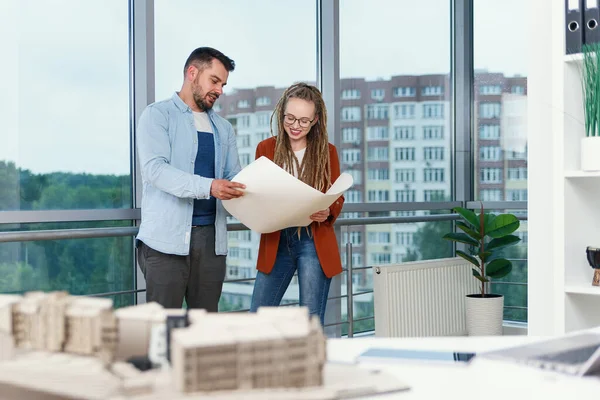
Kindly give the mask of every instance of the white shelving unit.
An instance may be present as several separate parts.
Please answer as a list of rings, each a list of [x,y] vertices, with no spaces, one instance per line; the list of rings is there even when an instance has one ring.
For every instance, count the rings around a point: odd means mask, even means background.
[[[585,135],[581,79],[582,55],[565,55],[564,31],[564,0],[530,0],[530,14],[536,16],[538,23],[530,28],[530,43],[531,51],[528,96],[529,108],[529,212],[529,277],[529,335],[553,335],[600,326],[600,287],[591,286],[594,270],[587,263],[586,246],[600,247],[600,171],[582,171],[580,167],[581,140]],[[544,6],[543,15],[538,15]]]

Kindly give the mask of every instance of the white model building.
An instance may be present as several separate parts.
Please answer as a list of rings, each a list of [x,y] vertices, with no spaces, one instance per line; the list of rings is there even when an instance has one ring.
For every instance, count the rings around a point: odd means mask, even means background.
[[[376,384],[352,378],[352,382],[342,381],[351,371],[338,367],[329,367],[329,387],[325,379],[326,342],[318,317],[310,318],[306,308],[260,308],[257,313],[207,313],[202,310],[163,309],[156,302],[114,310],[110,299],[70,296],[63,292],[32,292],[22,296],[0,295],[0,392],[14,399],[137,399],[184,399],[209,398],[222,392],[226,398],[273,399],[305,399],[336,398],[335,393],[347,393],[354,384],[358,392],[388,385],[383,378],[364,373],[370,379],[380,380]],[[153,369],[137,368],[128,361],[132,357],[147,357]]]
[[[103,298],[77,297],[72,296],[64,312],[64,316],[66,324],[66,334],[64,340],[64,351],[70,353],[95,356],[101,359],[106,365],[113,361],[118,338],[118,331],[116,319],[112,307],[112,300]],[[48,335],[52,335],[51,330]]]
[[[177,389],[187,393],[201,391],[269,388],[289,388],[321,385],[325,360],[325,339],[318,318],[309,319],[307,308],[263,308],[256,314],[208,314],[197,316],[189,327],[175,329],[172,336],[172,347],[171,356],[174,384]]]

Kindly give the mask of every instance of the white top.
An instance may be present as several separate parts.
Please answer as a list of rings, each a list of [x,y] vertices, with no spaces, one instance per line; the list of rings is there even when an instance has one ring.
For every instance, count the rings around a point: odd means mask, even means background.
[[[208,116],[206,112],[197,112],[193,111],[194,121],[196,130],[200,132],[206,132],[213,133],[212,127]]]
[[[306,149],[306,147],[302,149],[294,152],[295,155],[298,160],[298,165],[301,165]],[[297,172],[296,167],[294,164],[293,169],[293,174],[297,179],[298,177],[298,170]]]

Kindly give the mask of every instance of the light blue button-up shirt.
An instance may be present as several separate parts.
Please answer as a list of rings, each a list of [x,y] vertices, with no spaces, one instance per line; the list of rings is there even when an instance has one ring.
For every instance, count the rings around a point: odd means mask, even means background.
[[[143,185],[141,216],[141,223],[137,238],[153,249],[167,254],[185,255],[189,254],[194,199],[209,199],[212,179],[194,175],[194,165],[198,149],[198,140],[192,111],[179,96],[177,92],[169,99],[151,104],[142,112],[137,129],[136,141]],[[225,179],[230,180],[241,170],[237,149],[235,135],[231,124],[212,110],[207,111],[214,132],[215,156],[215,179]],[[217,255],[227,255],[227,246],[226,213],[219,199],[217,201],[215,228],[215,251]]]

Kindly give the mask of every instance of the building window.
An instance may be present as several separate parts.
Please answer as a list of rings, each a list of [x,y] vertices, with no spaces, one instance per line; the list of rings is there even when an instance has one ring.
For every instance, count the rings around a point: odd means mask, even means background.
[[[479,126],[480,139],[489,140],[499,140],[500,138],[500,125],[495,125],[483,124]]]
[[[391,254],[389,253],[371,253],[371,260],[373,264],[389,264],[391,261]]]
[[[502,190],[498,189],[482,189],[480,193],[480,197],[481,201],[502,201]]]
[[[368,244],[390,244],[391,238],[391,234],[388,232],[369,232],[368,235]]]
[[[505,152],[506,156],[506,159],[511,160],[526,160],[527,158],[527,151],[522,152],[512,151],[507,151]]]
[[[480,148],[480,159],[483,161],[501,161],[502,159],[502,152],[501,147],[497,146],[483,146],[481,147]]]
[[[482,168],[480,174],[480,179],[481,183],[502,183],[502,169],[500,168]]]
[[[394,127],[394,139],[397,140],[414,140],[415,138],[415,127],[413,126],[398,126]]]
[[[396,190],[396,202],[414,202],[416,197],[416,191],[414,190]]]
[[[237,104],[237,107],[241,109],[248,108],[250,107],[250,104],[248,100],[239,100]]]
[[[257,125],[260,127],[264,127],[269,126],[270,122],[270,117],[271,117],[270,113],[258,113],[257,116]]]
[[[423,118],[444,118],[444,105],[442,104],[423,104]]]
[[[244,167],[250,164],[251,160],[250,154],[240,154],[239,157],[241,166]]]
[[[443,139],[444,135],[444,127],[442,126],[424,126],[423,129],[423,139],[428,140]]]
[[[525,88],[524,86],[520,86],[516,85],[518,86],[512,86],[511,89],[511,93],[520,95],[524,95],[525,93]]]
[[[271,104],[271,98],[266,96],[261,96],[263,97],[258,97],[256,100],[256,106],[267,106]]]
[[[343,233],[342,237],[343,239],[342,243],[351,243],[354,245],[361,245],[362,243],[362,232],[358,231],[346,232],[348,231],[344,232]]]
[[[342,91],[342,97],[341,95],[342,100],[349,100],[360,99],[361,95],[360,90],[356,89],[347,89]]]
[[[361,119],[361,111],[360,107],[343,107],[342,110],[342,115],[341,117],[342,121],[360,121]]]
[[[393,96],[396,97],[415,97],[416,93],[416,91],[415,87],[397,87],[393,89]]]
[[[348,164],[352,164],[357,163],[361,161],[361,153],[360,149],[343,149],[342,152],[342,158],[344,163]]]
[[[372,89],[371,92],[371,99],[378,101],[380,101],[384,99],[385,97],[385,89]]]
[[[375,127],[368,127],[367,130],[367,139],[370,140],[385,140],[389,139],[388,132],[388,127],[386,126],[379,126]]]
[[[485,118],[489,119],[496,118],[500,118],[501,108],[501,104],[499,103],[480,103],[480,118]]]
[[[429,161],[443,161],[444,159],[444,147],[425,147],[423,148],[424,152],[424,160]]]
[[[507,175],[507,179],[509,180],[516,181],[520,181],[527,180],[527,168],[523,167],[520,167],[516,168],[508,168]]]
[[[255,134],[255,135],[257,142],[260,142],[270,137],[270,133],[268,132],[259,132]]]
[[[415,105],[413,104],[403,104],[399,105],[394,105],[394,118],[397,119],[414,119],[415,117]]]
[[[501,95],[502,93],[502,87],[499,85],[483,85],[479,87],[479,93],[482,95]]]
[[[243,115],[237,117],[237,127],[240,128],[246,128],[250,127],[250,115]]]
[[[398,148],[395,148],[395,161],[415,161],[415,148],[413,147],[402,147]]]
[[[518,189],[514,190],[506,190],[506,201],[527,201],[527,190],[525,189]]]
[[[443,87],[441,86],[426,86],[421,89],[421,95],[424,96],[438,96],[443,94]]]
[[[414,243],[414,233],[412,232],[396,232],[396,244],[402,246],[412,246]]]
[[[445,191],[443,190],[424,190],[423,195],[424,193],[424,201],[428,202],[443,201],[445,200]]]
[[[238,147],[242,148],[251,146],[250,145],[250,135],[238,135],[237,140],[238,138]]]
[[[345,143],[355,143],[359,144],[361,141],[361,132],[360,128],[342,128],[342,141]]]
[[[370,120],[383,120],[388,119],[388,108],[389,108],[387,104],[372,104],[367,106],[367,119]]]
[[[384,181],[389,180],[389,170],[386,168],[369,168],[368,173],[368,178],[369,180],[378,181]]]
[[[368,202],[389,202],[389,191],[387,190],[369,190],[368,193]]]
[[[386,147],[372,147],[368,148],[368,161],[388,161],[389,159],[388,152],[388,148]]]
[[[345,200],[349,203],[358,203],[362,202],[362,194],[360,191],[356,190],[348,190],[345,196]]]
[[[424,171],[424,182],[444,182],[444,169],[442,168],[426,168],[422,171]]]
[[[395,182],[398,183],[414,183],[415,181],[415,169],[411,168],[412,169],[396,169],[395,172]]]

